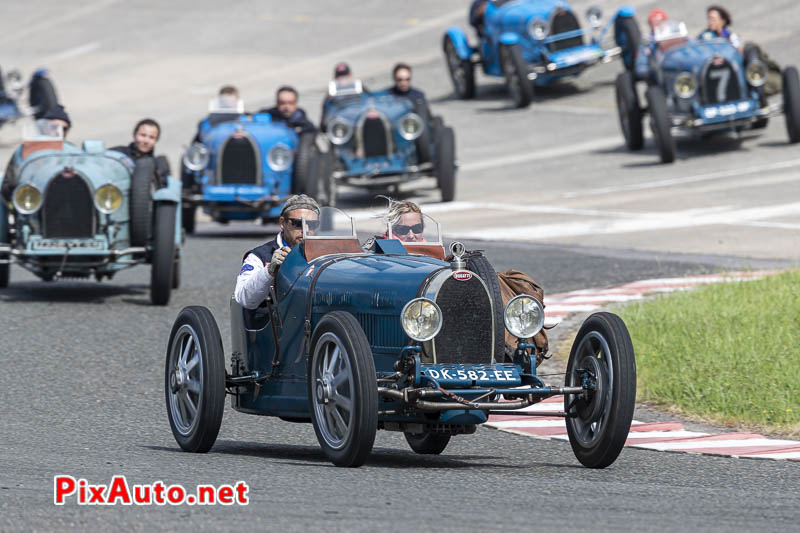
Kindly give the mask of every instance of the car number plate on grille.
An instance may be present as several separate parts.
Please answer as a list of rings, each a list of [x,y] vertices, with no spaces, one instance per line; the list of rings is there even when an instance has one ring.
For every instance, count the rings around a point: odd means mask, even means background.
[[[419,373],[435,380],[442,386],[516,386],[521,384],[521,379],[515,365],[498,364],[491,365],[434,364],[422,364]]]
[[[35,250],[72,249],[104,250],[105,245],[104,241],[96,239],[81,240],[59,239],[49,239],[47,240],[39,240],[31,242],[31,248]]]

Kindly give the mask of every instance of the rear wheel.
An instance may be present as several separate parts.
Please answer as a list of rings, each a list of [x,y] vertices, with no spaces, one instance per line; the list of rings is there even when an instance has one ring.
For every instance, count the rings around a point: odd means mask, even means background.
[[[630,72],[626,71],[619,74],[615,82],[617,107],[620,123],[627,147],[631,150],[641,150],[644,144],[644,140],[642,124],[642,112],[637,93],[633,76]]]
[[[647,89],[646,94],[649,108],[651,127],[655,137],[660,157],[662,163],[671,163],[675,160],[676,150],[675,141],[671,132],[672,125],[671,118],[667,105],[666,98],[662,89],[656,86],[652,86]]]
[[[455,153],[455,137],[453,128],[443,126],[437,129],[436,154],[436,165],[435,170],[437,181],[437,185],[441,192],[443,202],[452,202],[455,196],[456,180]]]
[[[615,40],[617,45],[621,47],[622,51],[621,57],[626,70],[632,72],[635,67],[635,63],[641,41],[641,34],[638,25],[633,17],[617,17],[615,24]]]
[[[505,354],[505,328],[503,316],[504,308],[497,273],[487,258],[481,255],[466,258],[467,269],[477,274],[486,285],[492,300],[494,324],[494,360],[497,362],[503,362]]]
[[[190,452],[205,453],[213,446],[221,425],[225,396],[225,357],[220,333],[214,317],[206,307],[192,306],[183,309],[174,323],[169,340],[165,369],[165,396],[168,416],[173,435],[182,449]]]
[[[422,102],[414,101],[414,112],[421,117],[424,126],[421,134],[415,141],[415,145],[418,157],[418,163],[427,163],[432,161],[432,153],[431,146],[432,142],[435,138],[431,126],[432,125],[431,118],[426,105]]]
[[[195,232],[196,218],[196,206],[190,206],[186,207],[182,207],[182,225],[187,234],[192,234]]]
[[[150,293],[152,304],[157,305],[165,305],[169,302],[170,294],[173,282],[172,278],[175,258],[175,222],[177,205],[169,203],[160,203],[155,206],[154,227],[155,231],[152,246],[151,285]]]
[[[800,142],[800,78],[798,75],[798,71],[795,67],[791,66],[784,69],[782,74],[783,86],[784,111],[786,119],[786,125],[790,143],[796,143]]]
[[[452,41],[448,36],[445,35],[443,45],[445,57],[450,75],[456,95],[461,99],[474,99],[475,93],[474,66],[469,59],[464,59],[460,58]]]
[[[565,384],[571,387],[580,386],[587,381],[595,386],[581,394],[564,395],[564,404],[567,414],[566,423],[569,440],[576,458],[585,466],[591,468],[604,468],[613,463],[621,451],[627,439],[634,411],[636,390],[636,370],[633,346],[625,323],[616,315],[604,312],[591,315],[581,326],[571,350],[568,362]]]
[[[312,164],[317,152],[315,144],[315,133],[305,133],[299,136],[298,148],[295,157],[291,188],[292,194],[305,193],[311,194],[306,190],[306,186],[309,180],[309,175],[312,171],[313,164]]]
[[[406,432],[404,435],[409,445],[414,452],[421,454],[437,455],[442,453],[451,439],[451,435],[430,433],[415,434]]]
[[[523,57],[520,47],[515,44],[511,45],[501,45],[500,50],[500,56],[503,71],[509,91],[515,106],[519,108],[527,107],[533,98],[534,92],[533,84],[528,78],[528,66]]]
[[[181,278],[181,263],[180,256],[177,254],[173,262],[172,275],[172,289],[176,289],[180,288]]]
[[[324,316],[315,329],[311,342],[312,354],[309,360],[308,383],[309,410],[316,435],[325,455],[337,466],[355,467],[363,465],[372,449],[377,429],[377,415],[378,403],[376,374],[373,357],[368,340],[356,318],[347,312],[335,311]]]
[[[143,157],[136,160],[131,179],[131,185],[129,211],[130,209],[130,237],[131,245],[138,247],[145,246],[148,242],[152,233],[153,209],[152,195],[156,187],[155,160],[150,157]]]

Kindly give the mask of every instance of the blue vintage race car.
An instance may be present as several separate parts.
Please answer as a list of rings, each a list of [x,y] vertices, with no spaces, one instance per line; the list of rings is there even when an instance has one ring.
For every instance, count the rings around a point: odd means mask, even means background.
[[[247,310],[232,301],[230,372],[226,371],[222,339],[214,317],[205,307],[184,307],[174,323],[168,344],[165,369],[165,401],[173,435],[184,451],[208,452],[217,437],[227,393],[235,411],[312,423],[324,453],[336,466],[361,466],[371,451],[377,429],[403,432],[412,450],[424,454],[441,454],[453,435],[473,433],[492,414],[555,415],[535,409],[535,403],[552,396],[564,395],[564,410],[570,441],[577,459],[587,467],[602,468],[614,462],[626,441],[634,408],[636,377],[633,347],[625,325],[615,314],[597,313],[585,320],[571,351],[563,386],[549,386],[538,377],[529,351],[534,345],[519,341],[511,358],[504,355],[504,326],[518,339],[527,339],[543,328],[544,310],[533,296],[517,295],[502,306],[495,272],[483,256],[465,259],[463,246],[453,242],[446,260],[437,225],[429,216],[423,220],[427,235],[422,242],[402,243],[388,229],[367,251],[361,248],[352,219],[340,211],[329,207],[321,209],[319,220],[304,220],[304,241],[293,248],[282,265],[268,299],[257,310]]]
[[[220,106],[217,101],[212,101],[209,116],[201,122],[198,134],[183,156],[183,199],[184,205],[183,224],[188,234],[194,232],[196,207],[200,207],[216,221],[224,223],[233,220],[251,220],[260,218],[265,222],[277,219],[284,201],[290,194],[303,191],[303,185],[306,181],[313,144],[313,135],[300,140],[296,132],[282,123],[272,122],[269,114],[244,114],[241,100],[231,107]]]
[[[564,0],[488,0],[483,16],[478,16],[480,22],[472,21],[478,25],[479,41],[476,46],[470,45],[464,31],[458,27],[449,28],[443,39],[444,54],[457,97],[467,100],[475,96],[474,67],[479,63],[487,75],[505,77],[512,99],[517,107],[526,107],[534,97],[534,86],[547,86],[566,77],[577,76],[587,68],[601,62],[605,63],[622,52],[622,45],[632,41],[638,46],[639,30],[626,21],[634,15],[634,8],[627,7],[620,8],[603,27],[602,12],[598,7],[590,8],[586,14],[591,30],[583,29],[568,2]],[[610,29],[614,27],[614,43],[610,42]],[[631,68],[630,58],[622,57],[627,67]]]
[[[768,118],[784,112],[790,144],[800,142],[800,78],[795,67],[787,67],[782,71],[783,102],[769,103],[764,88],[769,72],[758,48],[749,44],[741,54],[727,39],[691,40],[683,23],[666,23],[657,27],[649,43],[626,52],[635,56],[635,70],[621,73],[616,80],[616,99],[620,122],[627,147],[634,151],[644,147],[643,115],[650,114],[650,123],[662,163],[674,162],[676,154],[674,131],[702,137],[767,127]],[[646,82],[646,106],[641,105],[636,86],[637,82]]]
[[[171,289],[179,287],[181,238],[180,217],[180,181],[169,176],[158,175],[155,159],[145,158],[135,163],[120,152],[105,149],[102,141],[86,141],[79,147],[63,141],[61,137],[28,136],[15,155],[9,170],[17,175],[17,185],[13,192],[11,209],[0,199],[0,288],[8,285],[10,263],[15,262],[46,281],[64,278],[112,278],[118,271],[139,264],[151,264],[151,301],[157,305],[167,305]]]
[[[335,205],[336,189],[339,183],[366,188],[388,188],[429,176],[435,177],[444,202],[454,200],[456,171],[455,154],[455,136],[452,128],[445,126],[440,116],[431,116],[426,104],[390,94],[384,91],[369,93],[362,90],[360,80],[343,87],[331,82],[328,99],[324,111],[322,129],[326,131],[331,147],[320,155],[319,190],[310,192],[313,196],[328,198],[327,205]]]
[[[54,87],[46,69],[39,69],[34,72],[27,86],[23,83],[21,74],[17,70],[12,70],[5,74],[0,71],[0,127],[8,123],[12,123],[20,118],[32,115],[36,118],[41,118],[47,110],[55,106],[58,102]],[[22,102],[22,95],[27,87],[28,91],[28,100],[29,106],[25,106]]]

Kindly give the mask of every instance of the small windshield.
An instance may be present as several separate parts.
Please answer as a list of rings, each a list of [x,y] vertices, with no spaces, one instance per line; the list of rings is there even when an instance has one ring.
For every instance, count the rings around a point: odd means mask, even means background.
[[[330,207],[322,207],[317,218],[313,216],[307,217],[303,216],[303,236],[304,240],[345,239],[352,239],[356,238],[356,234],[354,222],[352,218],[341,210]]]
[[[329,83],[328,92],[329,96],[333,97],[351,95],[358,95],[363,92],[363,88],[361,80],[348,77],[344,77],[332,81]]]
[[[653,32],[654,40],[658,42],[666,41],[676,39],[686,39],[688,36],[688,31],[684,22],[665,21],[654,27]]]
[[[48,119],[38,119],[32,124],[26,124],[23,129],[23,141],[62,141],[64,138],[64,133],[62,125]]]
[[[235,113],[242,114],[244,111],[244,105],[243,100],[237,98],[231,95],[221,95],[215,98],[214,98],[209,101],[208,109],[209,113]]]

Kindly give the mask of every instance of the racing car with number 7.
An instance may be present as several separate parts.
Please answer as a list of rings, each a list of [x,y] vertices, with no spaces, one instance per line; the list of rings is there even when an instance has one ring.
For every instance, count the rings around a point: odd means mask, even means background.
[[[454,435],[470,434],[491,415],[563,416],[574,455],[586,467],[602,468],[614,463],[627,439],[635,403],[636,371],[632,342],[622,319],[610,313],[593,313],[580,328],[568,360],[564,386],[550,386],[537,376],[528,341],[544,327],[543,305],[531,295],[519,294],[503,304],[496,274],[484,256],[465,256],[463,244],[453,243],[446,259],[437,221],[424,215],[424,238],[412,243],[393,238],[391,226],[365,250],[360,245],[352,218],[335,208],[323,207],[315,220],[302,219],[303,241],[294,247],[279,268],[268,298],[255,310],[244,309],[232,299],[230,371],[225,370],[226,359],[218,326],[209,309],[197,306],[184,308],[175,320],[167,347],[165,370],[165,401],[172,432],[180,447],[189,452],[208,452],[219,432],[226,395],[235,411],[312,424],[325,457],[338,466],[356,467],[367,461],[378,429],[403,432],[411,449],[418,454],[441,454]],[[551,396],[564,396],[563,411],[536,410],[536,404]],[[505,355],[505,328],[518,339],[512,355]]]

